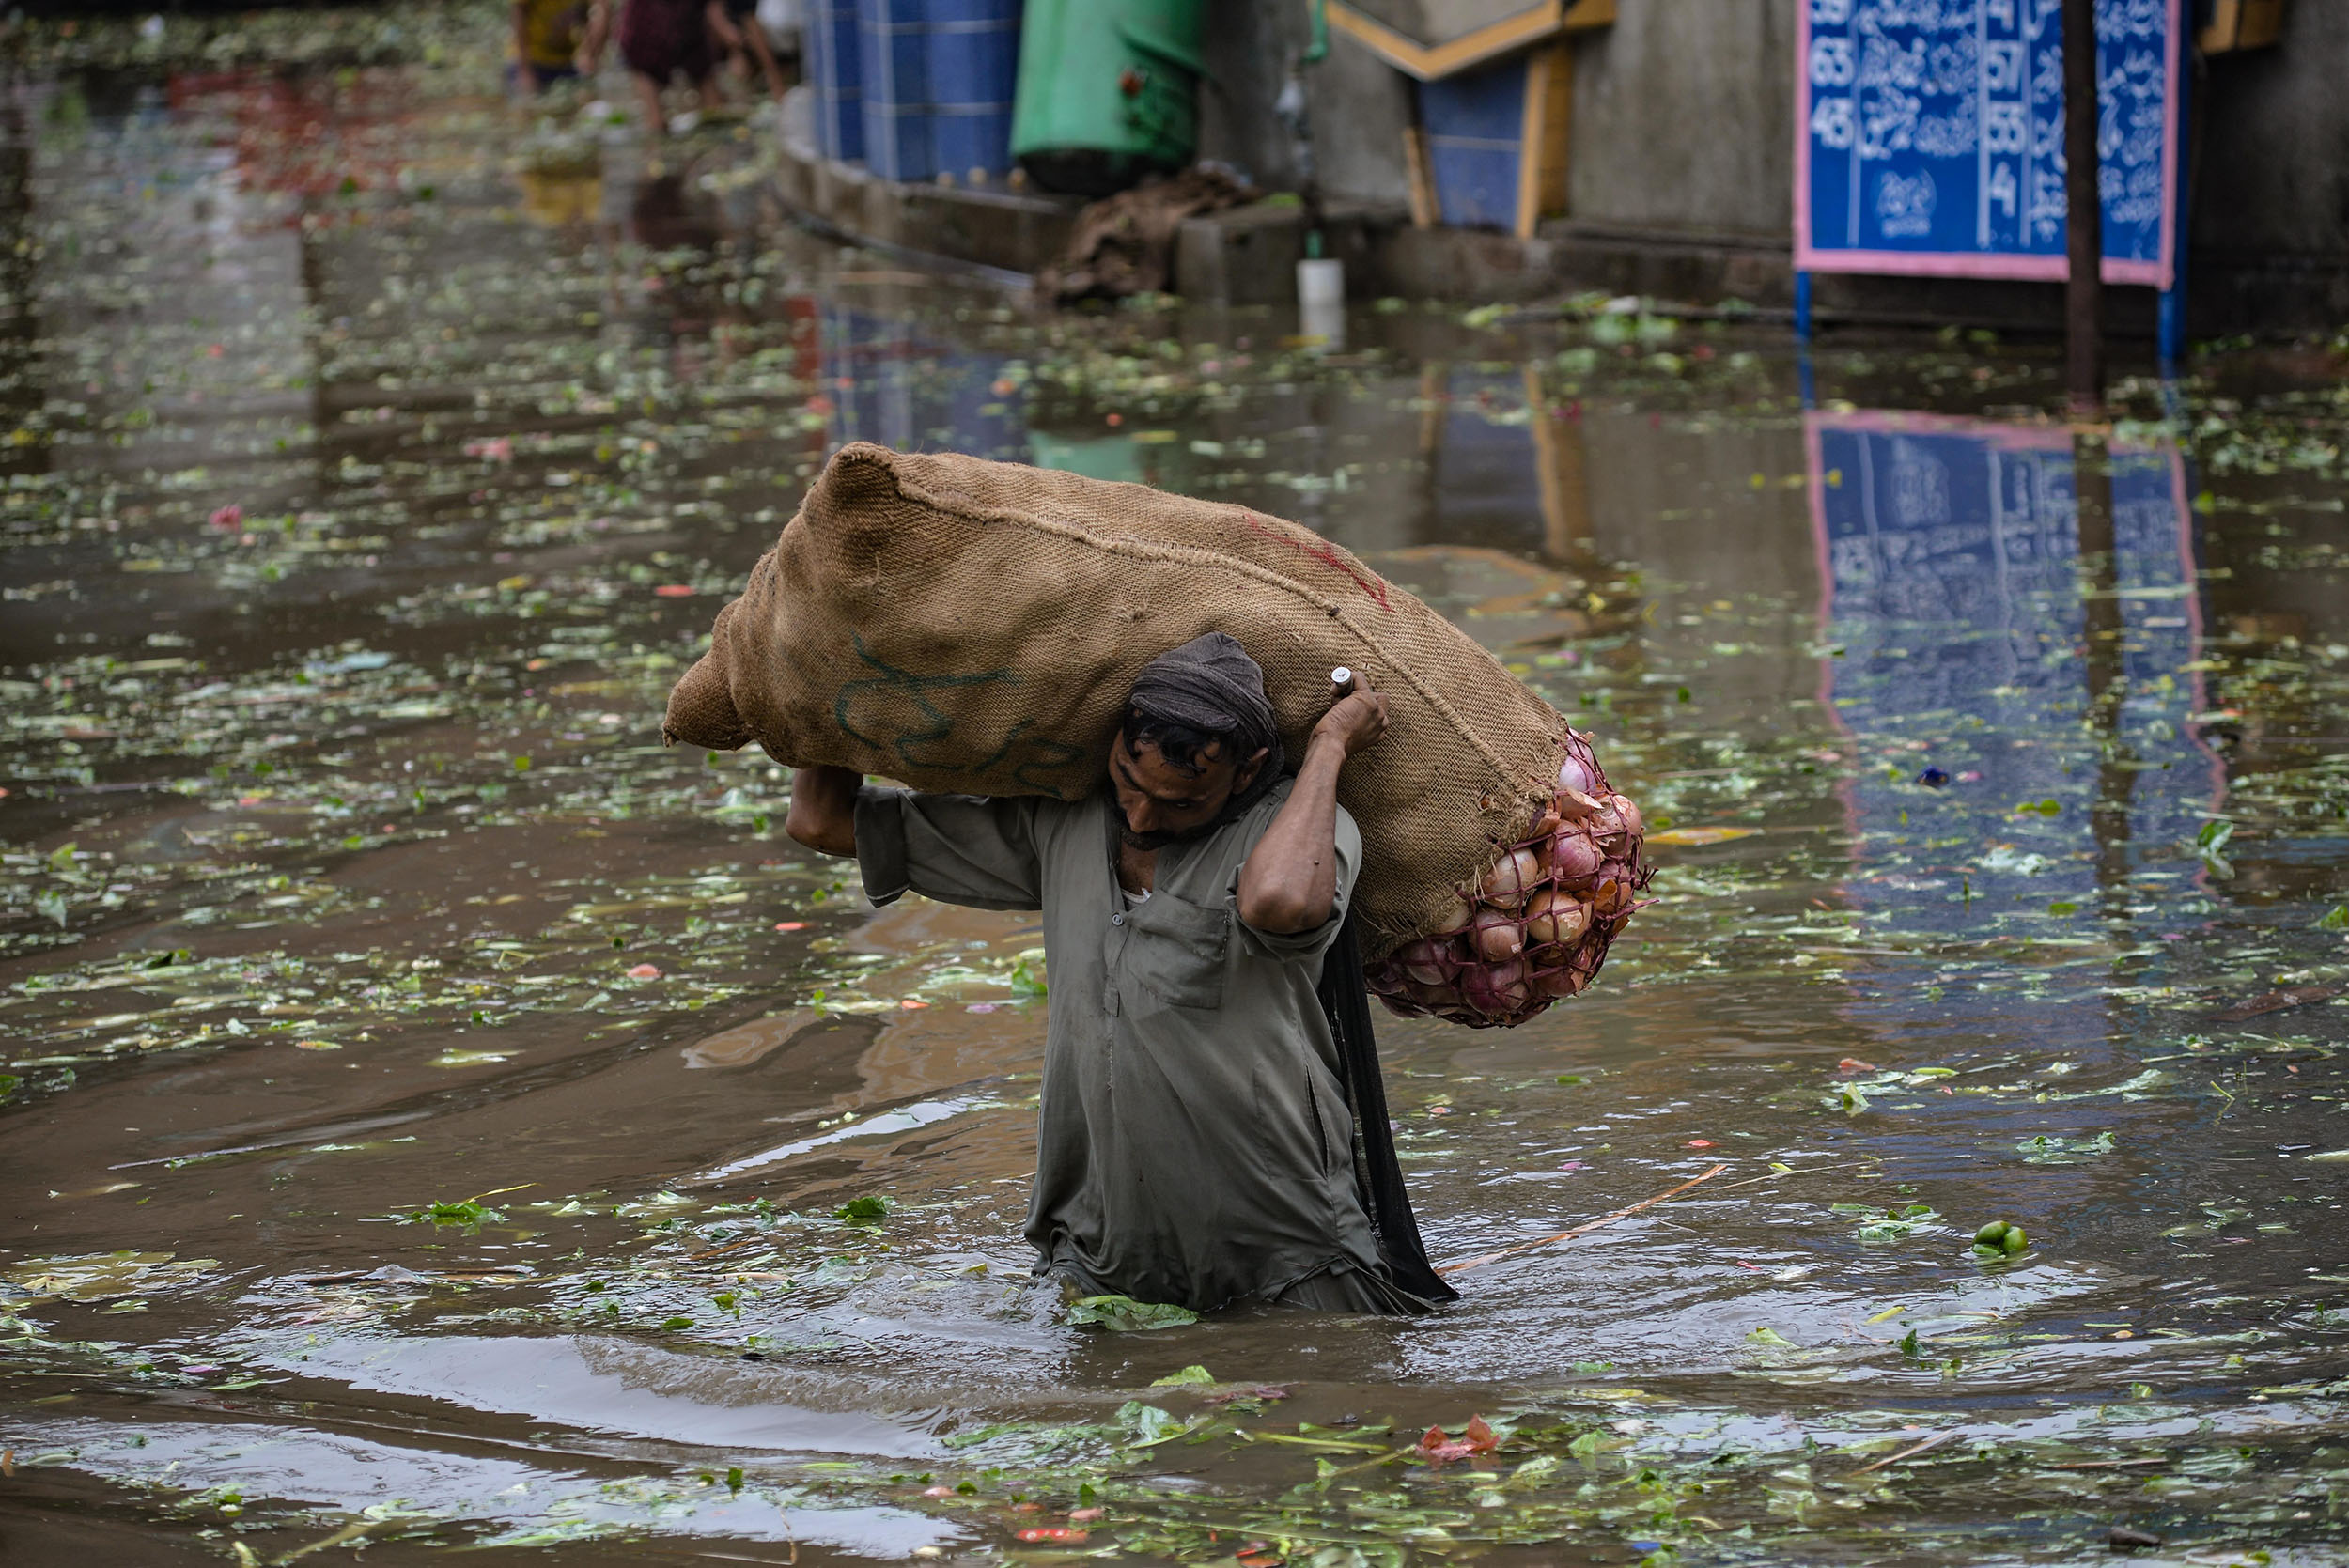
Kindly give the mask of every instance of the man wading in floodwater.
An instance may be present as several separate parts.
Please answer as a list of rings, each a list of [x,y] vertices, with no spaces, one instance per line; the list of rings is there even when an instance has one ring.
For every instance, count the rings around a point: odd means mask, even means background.
[[[1082,801],[919,794],[865,786],[856,772],[832,766],[797,771],[786,832],[827,855],[857,855],[869,897],[885,905],[910,888],[939,901],[990,908],[1042,909],[1050,986],[1037,1172],[1026,1231],[1047,1272],[1082,1295],[1115,1294],[1205,1311],[1250,1298],[1329,1311],[1407,1313],[1455,1296],[1426,1264],[1394,1159],[1347,907],[1361,861],[1361,833],[1334,797],[1342,766],[1385,733],[1385,703],[1365,689],[1342,696],[1315,727],[1300,767],[1289,776],[1260,667],[1232,637],[1212,632],[1153,660],[1135,682],[1110,760],[1108,787]]]

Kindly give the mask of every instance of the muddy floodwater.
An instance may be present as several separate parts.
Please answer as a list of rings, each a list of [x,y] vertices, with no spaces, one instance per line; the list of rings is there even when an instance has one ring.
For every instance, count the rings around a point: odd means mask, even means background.
[[[406,7],[8,33],[0,133],[0,1558],[9,1563],[565,1562],[1771,1563],[2091,1562],[2125,1527],[2157,1562],[2337,1564],[2349,1546],[2349,396],[2336,347],[2205,346],[2181,382],[2123,381],[2108,424],[2063,424],[2051,346],[1971,334],[1832,333],[1801,361],[1780,325],[1626,302],[1559,312],[1359,301],[1341,344],[1300,341],[1293,315],[1138,305],[1049,317],[1009,290],[810,236],[773,203],[769,122],[724,116],[655,147],[580,90],[521,115],[497,95],[500,7]],[[1460,1303],[1407,1323],[1243,1310],[1143,1333],[1073,1324],[1021,1243],[1049,976],[1033,917],[863,902],[854,872],[782,836],[789,776],[764,758],[661,748],[662,698],[830,449],[848,439],[973,451],[1230,500],[1311,523],[1442,610],[1584,728],[1655,831],[1656,887],[1592,993],[1507,1032],[1381,1017],[1390,1104],[1430,1250],[1441,1262],[1557,1234],[1726,1166],[1664,1204],[1458,1276]],[[1992,1220],[2023,1229],[2020,1251],[1974,1248]]]

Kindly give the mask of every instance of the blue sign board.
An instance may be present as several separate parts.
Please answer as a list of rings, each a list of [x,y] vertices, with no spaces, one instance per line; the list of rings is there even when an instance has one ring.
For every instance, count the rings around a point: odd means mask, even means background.
[[[1797,270],[2042,279],[2065,275],[2066,212],[2061,0],[1800,0],[1795,266]],[[2095,0],[2105,281],[2173,286],[2183,90],[2179,67],[2183,0]]]

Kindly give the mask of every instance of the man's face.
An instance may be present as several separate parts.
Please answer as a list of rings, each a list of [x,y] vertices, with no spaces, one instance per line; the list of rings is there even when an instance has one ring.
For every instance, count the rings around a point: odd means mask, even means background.
[[[1132,848],[1152,849],[1197,835],[1212,824],[1236,792],[1252,783],[1267,754],[1263,750],[1237,767],[1220,741],[1200,753],[1200,768],[1189,770],[1167,760],[1153,742],[1132,747],[1122,735],[1111,750],[1110,777],[1124,821],[1120,835]]]

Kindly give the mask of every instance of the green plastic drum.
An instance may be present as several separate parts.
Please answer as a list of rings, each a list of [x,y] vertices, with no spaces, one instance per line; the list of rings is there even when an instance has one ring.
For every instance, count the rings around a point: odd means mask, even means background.
[[[1198,0],[1029,0],[1025,8],[1011,140],[1011,154],[1038,184],[1048,189],[1097,197],[1127,187],[1152,171],[1174,171],[1190,164],[1195,149],[1203,8]]]

